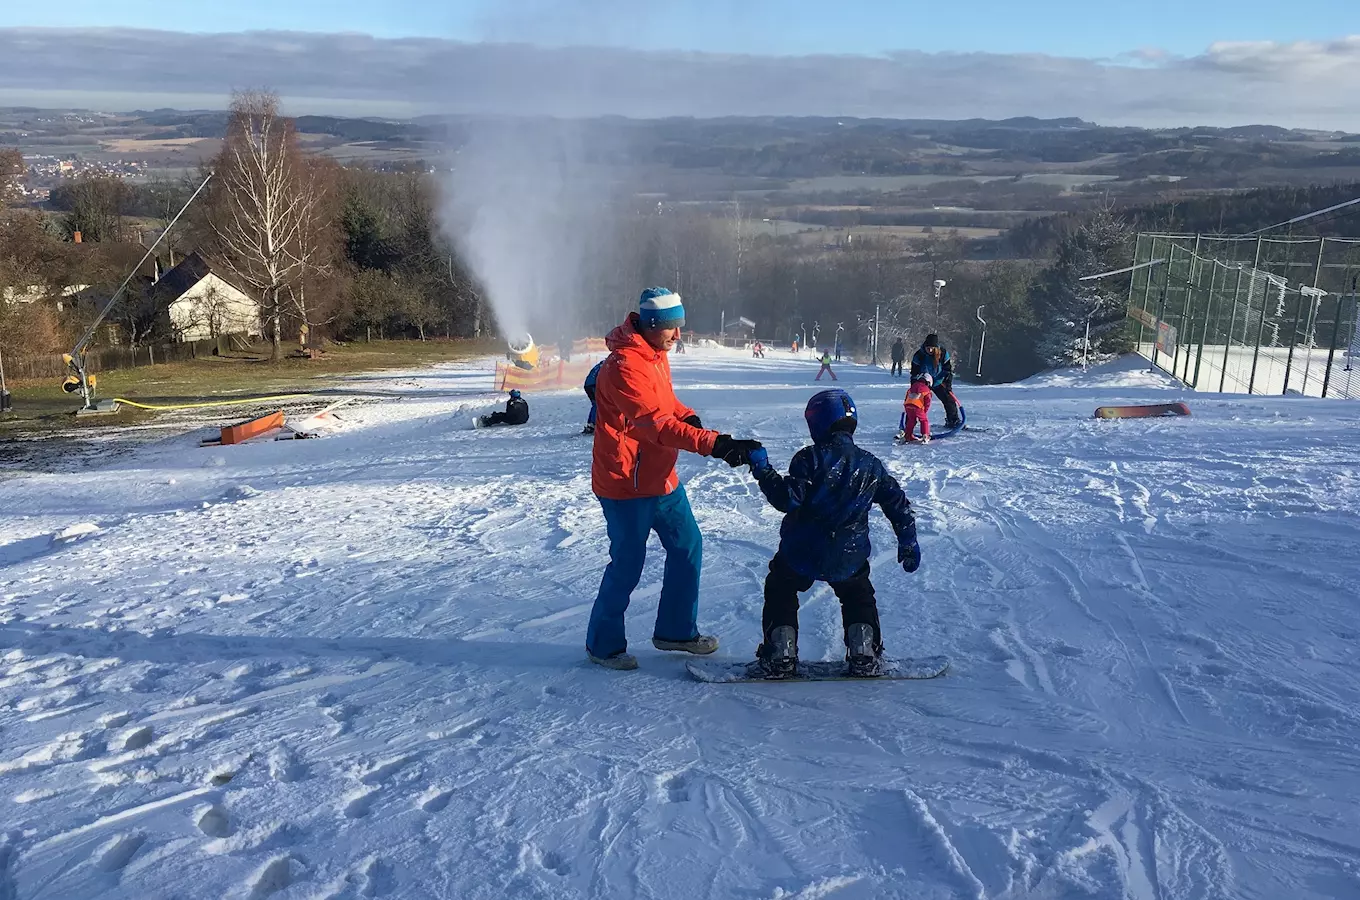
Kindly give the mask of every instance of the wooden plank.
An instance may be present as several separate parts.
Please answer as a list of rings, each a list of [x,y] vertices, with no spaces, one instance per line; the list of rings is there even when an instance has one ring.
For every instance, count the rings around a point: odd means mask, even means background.
[[[237,444],[260,436],[272,430],[282,428],[285,420],[285,413],[282,410],[229,426],[224,426],[221,430],[221,445]]]

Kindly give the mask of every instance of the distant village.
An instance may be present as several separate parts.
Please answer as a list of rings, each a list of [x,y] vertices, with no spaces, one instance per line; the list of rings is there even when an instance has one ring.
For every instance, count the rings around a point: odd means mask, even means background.
[[[28,203],[40,203],[48,201],[52,189],[64,178],[76,177],[82,174],[113,175],[128,178],[146,177],[150,168],[145,160],[84,160],[77,156],[44,155],[24,155],[27,177],[18,184],[19,200]]]

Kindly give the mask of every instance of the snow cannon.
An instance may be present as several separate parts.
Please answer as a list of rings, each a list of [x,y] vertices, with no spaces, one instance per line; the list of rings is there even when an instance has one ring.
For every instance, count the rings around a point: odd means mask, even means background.
[[[531,370],[537,368],[540,360],[540,351],[530,334],[526,332],[520,338],[507,341],[508,346],[507,359],[514,365],[522,369]]]

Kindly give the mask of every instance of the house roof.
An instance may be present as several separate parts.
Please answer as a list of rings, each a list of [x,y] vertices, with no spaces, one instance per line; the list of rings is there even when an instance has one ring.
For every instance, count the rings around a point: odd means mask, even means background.
[[[211,272],[211,268],[205,260],[195,251],[186,256],[176,265],[164,273],[154,286],[157,293],[167,301],[171,302],[184,294]]]
[[[197,251],[193,251],[186,256],[176,265],[164,273],[152,287],[165,302],[173,302],[211,273],[236,289],[242,289],[229,278],[224,277]]]

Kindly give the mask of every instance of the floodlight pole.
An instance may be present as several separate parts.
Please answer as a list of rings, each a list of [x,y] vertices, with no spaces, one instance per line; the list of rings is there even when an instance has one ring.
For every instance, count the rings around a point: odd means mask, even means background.
[[[976,313],[976,317],[982,327],[977,362],[977,368],[976,375],[981,378],[982,370],[982,360],[985,347],[985,337],[987,324],[981,315],[981,311],[985,308],[985,304],[978,307]]]

